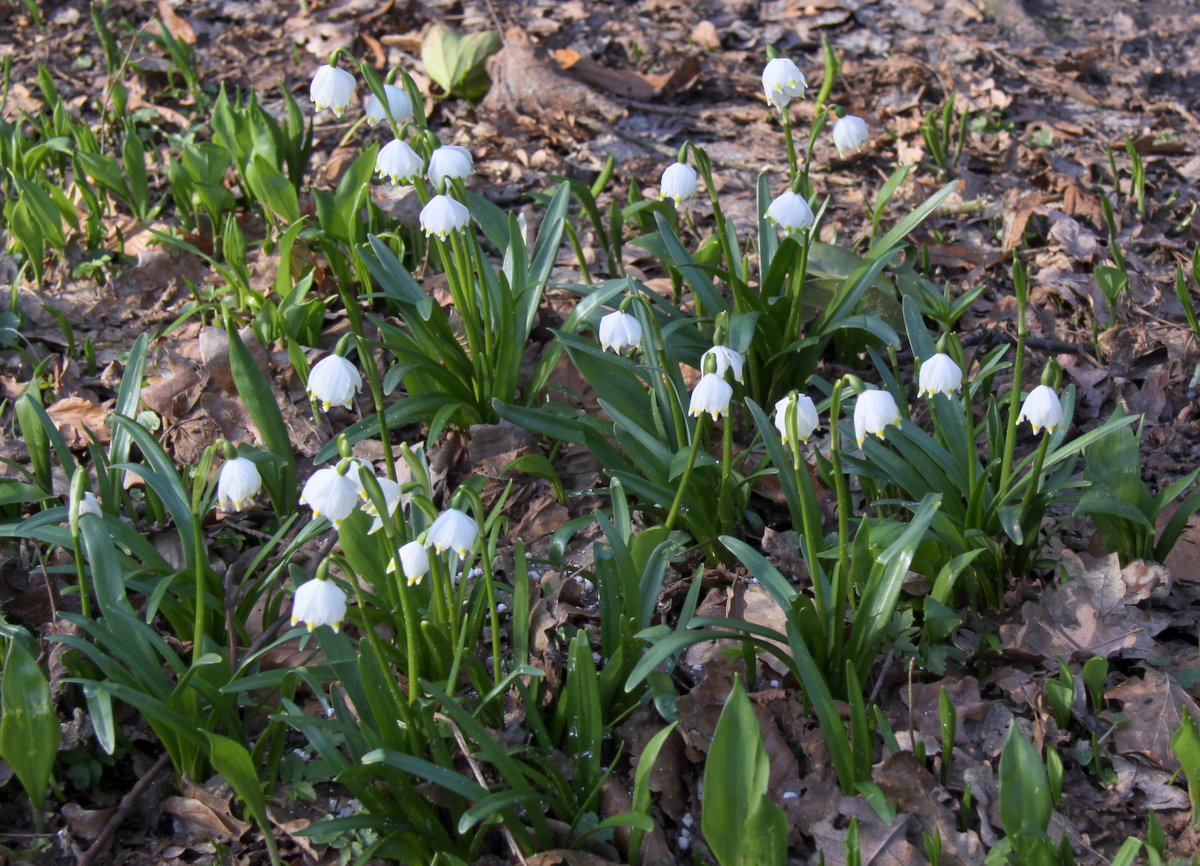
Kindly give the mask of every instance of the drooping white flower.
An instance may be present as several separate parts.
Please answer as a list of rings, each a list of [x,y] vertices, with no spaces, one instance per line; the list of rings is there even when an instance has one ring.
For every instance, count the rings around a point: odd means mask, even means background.
[[[815,218],[812,210],[808,203],[802,195],[787,190],[772,201],[767,210],[766,215],[771,222],[780,226],[789,235],[807,228],[813,224]]]
[[[670,165],[664,170],[660,183],[660,198],[665,199],[672,199],[677,204],[694,196],[697,188],[697,171],[686,163],[676,162]]]
[[[312,80],[310,88],[310,98],[317,109],[330,108],[339,119],[353,100],[356,85],[355,77],[349,72],[333,65],[323,64],[317,70]]]
[[[291,624],[303,622],[310,632],[318,626],[328,625],[337,633],[346,613],[346,593],[330,580],[316,578],[305,582],[295,590],[292,607]]]
[[[419,584],[424,575],[429,571],[430,563],[427,549],[425,545],[417,541],[411,541],[400,547],[397,556],[392,559],[388,567],[388,573],[392,573],[396,570],[397,558],[402,573],[405,577],[409,586]]]
[[[861,144],[869,138],[869,132],[865,123],[861,117],[846,115],[835,122],[832,131],[833,140],[840,157],[846,151],[852,148],[860,150]]]
[[[714,357],[716,365],[715,374],[724,379],[727,371],[732,370],[734,379],[741,384],[744,380],[743,375],[744,358],[741,354],[726,346],[713,346],[701,356],[701,369],[704,369],[704,359],[710,356]]]
[[[426,236],[433,234],[444,240],[448,234],[463,229],[469,221],[470,213],[464,205],[447,195],[436,195],[424,206],[419,215],[420,224]]]
[[[1031,391],[1025,400],[1018,418],[1018,423],[1025,420],[1029,421],[1035,434],[1044,426],[1050,433],[1063,423],[1063,413],[1059,397],[1052,388],[1046,385],[1040,385]]]
[[[775,403],[775,425],[784,444],[788,444],[788,425],[790,418],[794,416],[796,433],[802,442],[806,442],[819,425],[819,419],[815,404],[807,395],[792,392]]]
[[[854,410],[854,425],[857,444],[861,447],[867,435],[875,435],[882,439],[887,425],[899,426],[901,421],[900,411],[890,391],[878,389],[870,389],[859,395]]]
[[[352,363],[337,354],[331,354],[314,365],[309,375],[307,394],[326,411],[334,405],[350,408],[354,397],[362,386],[362,377]]]
[[[599,323],[598,334],[599,341],[603,349],[619,352],[627,347],[633,347],[638,345],[642,336],[642,326],[636,317],[622,311],[615,311],[602,317]]]
[[[426,545],[434,548],[437,553],[447,550],[452,550],[460,556],[465,556],[478,537],[478,524],[472,517],[462,511],[451,508],[442,512],[429,528],[426,534]]]
[[[471,152],[465,147],[453,145],[445,145],[434,150],[430,157],[428,171],[428,177],[436,189],[440,189],[443,179],[465,178],[473,172],[473,158]]]
[[[708,413],[712,415],[714,421],[721,415],[728,413],[733,391],[732,386],[722,377],[713,372],[704,375],[691,393],[688,413],[693,416]]]
[[[327,467],[318,470],[309,478],[304,487],[299,502],[311,507],[315,517],[327,517],[335,526],[339,526],[352,512],[359,500],[359,484],[347,473],[342,475],[334,467]]]
[[[766,98],[778,109],[782,112],[792,97],[803,97],[807,84],[803,74],[791,59],[779,57],[768,62],[762,74],[762,82]]]
[[[373,477],[375,474],[375,469],[371,461],[363,457],[353,456],[349,458],[350,463],[346,475],[355,483],[358,497],[367,499],[366,489],[363,480],[363,469],[369,475]]]
[[[97,517],[103,517],[103,512],[100,502],[96,496],[89,491],[85,491],[79,503],[79,515],[90,514]]]
[[[424,162],[408,143],[397,139],[387,144],[379,151],[376,161],[376,171],[380,176],[388,178],[395,184],[414,184],[424,172]]]
[[[383,88],[391,115],[396,124],[402,124],[412,117],[413,107],[411,99],[403,89],[391,84],[384,84]],[[373,92],[367,102],[365,112],[368,123],[373,125],[388,118],[383,103]]]
[[[921,364],[918,383],[918,393],[932,396],[937,393],[943,393],[948,396],[961,388],[963,375],[962,371],[951,357],[944,353],[937,353]]]
[[[253,499],[262,487],[261,475],[255,463],[245,457],[236,457],[223,465],[218,480],[217,494],[218,502],[222,510],[227,512],[243,510]]]
[[[395,481],[386,477],[377,477],[376,480],[384,497],[389,517],[394,515],[400,502],[401,494],[400,485]],[[363,510],[374,519],[368,531],[368,535],[379,531],[382,527],[382,520],[378,513],[375,504],[364,489],[359,494],[364,499]]]

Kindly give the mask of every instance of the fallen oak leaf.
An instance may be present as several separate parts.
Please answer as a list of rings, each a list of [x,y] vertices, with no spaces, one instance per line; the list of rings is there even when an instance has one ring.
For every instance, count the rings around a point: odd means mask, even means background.
[[[57,401],[45,410],[58,429],[69,448],[84,448],[90,440],[85,431],[90,431],[103,444],[107,444],[111,438],[111,431],[105,422],[111,411],[111,400],[99,405],[79,396],[72,396]]]
[[[1180,763],[1170,746],[1171,735],[1180,728],[1183,710],[1187,709],[1194,717],[1200,717],[1200,708],[1173,677],[1154,669],[1147,669],[1143,678],[1132,677],[1105,692],[1105,699],[1121,701],[1123,705],[1121,713],[1128,720],[1118,721],[1114,737],[1115,745],[1122,754],[1138,754],[1146,757],[1160,767],[1168,771],[1179,770]]]

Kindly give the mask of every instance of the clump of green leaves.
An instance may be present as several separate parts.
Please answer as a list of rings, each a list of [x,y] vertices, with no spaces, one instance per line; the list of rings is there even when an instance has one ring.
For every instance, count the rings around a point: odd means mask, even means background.
[[[1185,528],[1191,515],[1200,509],[1200,489],[1195,490],[1184,499],[1156,537],[1159,516],[1200,476],[1200,469],[1194,470],[1154,495],[1142,479],[1140,450],[1141,428],[1136,433],[1130,426],[1122,425],[1090,445],[1085,452],[1084,479],[1090,484],[1081,497],[1075,513],[1090,515],[1109,550],[1119,553],[1123,562],[1139,558],[1162,562],[1170,552]],[[1114,419],[1125,417],[1119,407],[1113,414]]]

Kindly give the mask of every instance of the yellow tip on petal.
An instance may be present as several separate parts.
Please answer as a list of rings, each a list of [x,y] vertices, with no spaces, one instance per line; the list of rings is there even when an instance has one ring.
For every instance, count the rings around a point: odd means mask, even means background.
[[[310,632],[314,630],[315,626],[315,622],[306,622],[306,626],[307,628]]]

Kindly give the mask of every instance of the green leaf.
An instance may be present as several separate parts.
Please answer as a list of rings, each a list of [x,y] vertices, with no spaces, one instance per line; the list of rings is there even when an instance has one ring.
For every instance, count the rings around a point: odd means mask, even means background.
[[[288,432],[269,380],[255,361],[243,342],[236,328],[229,326],[230,367],[235,386],[259,432],[266,447],[273,454],[283,459],[283,468],[266,467],[267,476],[274,476],[275,482],[268,491],[277,514],[284,516],[294,511],[297,506],[294,453]]]
[[[892,247],[898,244],[939,206],[948,198],[958,185],[958,180],[949,183],[906,216],[891,230],[873,244],[866,254],[866,259],[873,259],[881,255]]]
[[[0,694],[0,754],[17,775],[30,798],[39,826],[47,789],[61,737],[61,730],[55,709],[51,701],[47,679],[20,636],[9,638]]]
[[[427,33],[422,43],[421,54],[422,61],[429,76],[448,93],[464,97],[472,101],[479,99],[486,93],[489,83],[484,65],[485,60],[501,48],[501,40],[497,33],[490,31],[461,34],[441,24],[435,24]]]
[[[276,214],[287,224],[295,223],[300,217],[299,206],[296,189],[271,161],[256,153],[246,166],[245,179],[257,201]]]
[[[643,750],[638,760],[635,773],[634,788],[631,804],[631,812],[641,815],[648,815],[651,804],[650,780],[653,768],[659,754],[668,737],[672,734],[678,723],[672,721],[668,726],[656,733]],[[640,866],[641,846],[645,831],[636,828],[630,832],[629,855],[631,866]]]
[[[1170,739],[1171,749],[1179,760],[1188,783],[1189,795],[1192,805],[1192,825],[1200,830],[1200,734],[1197,729],[1197,724],[1190,710],[1185,708],[1182,715],[1180,728],[1173,733]]]
[[[705,765],[701,824],[705,840],[721,866],[783,866],[787,859],[787,820],[781,809],[773,804],[766,795],[770,767],[757,716],[739,679],[735,679],[734,685],[719,718]]]
[[[1033,746],[1018,729],[1014,720],[1002,753],[999,766],[999,807],[1001,824],[1009,837],[1023,836],[1038,837],[1044,835],[1049,825],[1053,805],[1049,781],[1044,765]]]
[[[721,536],[720,540],[751,572],[754,576],[781,606],[785,610],[789,609],[798,592],[777,569],[763,556],[746,543],[731,536]]]
[[[214,769],[223,776],[257,822],[267,841],[269,848],[274,848],[272,831],[266,809],[266,804],[258,774],[249,752],[242,744],[221,735],[205,731],[209,746],[209,757]]]

